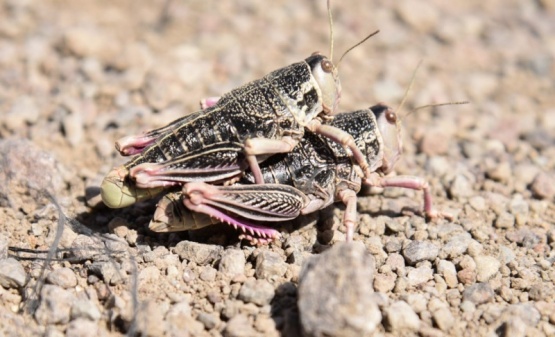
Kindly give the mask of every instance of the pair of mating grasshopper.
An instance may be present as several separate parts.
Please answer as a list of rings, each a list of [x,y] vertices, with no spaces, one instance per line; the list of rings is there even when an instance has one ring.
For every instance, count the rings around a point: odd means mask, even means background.
[[[159,232],[179,231],[198,228],[224,221],[243,231],[240,237],[255,243],[267,243],[281,235],[267,223],[286,220],[321,209],[336,201],[345,202],[346,209],[343,221],[346,228],[346,240],[352,240],[357,217],[356,206],[356,195],[362,184],[381,187],[403,187],[424,191],[424,213],[431,218],[443,215],[433,210],[431,196],[427,182],[417,177],[407,176],[387,177],[401,153],[400,120],[392,109],[382,104],[363,110],[340,114],[335,114],[342,93],[336,67],[327,57],[315,53],[303,61],[274,71],[262,78],[235,89],[219,98],[206,100],[202,110],[178,119],[167,126],[138,136],[126,137],[116,142],[116,148],[123,155],[136,155],[131,161],[111,171],[104,180],[101,187],[103,202],[111,208],[123,207],[176,187],[181,190],[167,193],[158,205],[149,229]]]

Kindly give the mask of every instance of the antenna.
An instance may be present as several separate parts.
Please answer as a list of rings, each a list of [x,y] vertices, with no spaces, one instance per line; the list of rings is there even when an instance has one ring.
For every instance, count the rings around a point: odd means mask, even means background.
[[[337,69],[339,66],[339,65],[345,56],[351,51],[355,48],[362,44],[366,41],[371,37],[379,33],[381,31],[377,30],[376,31],[372,33],[367,36],[362,40],[351,47],[344,52],[341,57],[336,67]]]
[[[333,21],[331,9],[330,4],[330,0],[327,0],[327,5],[328,15],[330,30],[330,51],[329,58],[331,62],[333,58],[333,48],[334,40],[333,25]]]
[[[419,110],[427,108],[444,106],[449,105],[458,105],[469,104],[469,101],[457,101],[453,102],[448,102],[424,105],[413,109],[400,119],[403,119],[407,117],[411,114]],[[406,102],[407,97],[409,92],[412,88],[415,81],[415,76],[423,61],[421,59],[413,72],[410,83],[407,89],[397,110],[396,110],[398,114]]]
[[[457,101],[453,102],[448,102],[432,104],[429,104],[418,107],[410,111],[405,117],[414,112],[418,110],[433,107],[437,107],[449,105],[461,105],[468,104],[471,102],[467,101]]]
[[[408,94],[412,88],[413,85],[415,81],[416,74],[421,65],[423,61],[422,58],[418,63],[412,74],[410,82],[408,87],[407,88],[400,104],[396,111],[399,113],[406,102],[406,100],[408,96]],[[410,112],[406,115],[410,114]]]

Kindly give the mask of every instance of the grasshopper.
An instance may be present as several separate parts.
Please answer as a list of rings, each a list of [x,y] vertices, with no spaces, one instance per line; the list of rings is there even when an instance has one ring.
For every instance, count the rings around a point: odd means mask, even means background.
[[[430,218],[451,216],[433,210],[429,185],[424,179],[412,176],[388,176],[402,152],[401,123],[394,110],[383,104],[378,104],[368,109],[336,115],[329,125],[352,135],[360,151],[364,153],[368,162],[375,170],[367,178],[359,165],[353,161],[350,152],[327,138],[308,131],[292,152],[273,157],[262,164],[261,170],[265,184],[256,184],[253,172],[247,172],[236,184],[229,186],[216,186],[200,182],[185,183],[181,192],[167,194],[159,203],[149,228],[157,232],[169,232],[201,228],[219,222],[225,222],[242,231],[240,238],[248,239],[253,243],[265,243],[280,237],[279,232],[268,226],[267,222],[284,221],[321,209],[336,201],[342,201],[346,206],[343,221],[346,228],[346,241],[352,241],[357,217],[356,206],[357,194],[363,184],[382,187],[402,187],[424,191],[424,214]]]
[[[110,171],[101,185],[101,193],[104,203],[111,208],[125,207],[137,201],[152,197],[169,187],[191,182],[221,183],[238,176],[248,167],[258,185],[264,183],[259,164],[275,154],[291,152],[303,137],[306,130],[326,137],[348,149],[367,177],[377,168],[370,166],[350,134],[329,124],[323,123],[335,116],[341,96],[341,88],[337,68],[330,59],[318,53],[314,53],[303,61],[276,70],[263,77],[232,90],[216,100],[209,100],[206,108],[176,120],[168,125],[141,135],[124,137],[116,142],[116,149],[124,156],[136,155],[131,161]],[[333,54],[333,25],[328,1],[331,43],[330,53]],[[217,164],[210,166],[205,163],[223,153],[223,148],[226,154]],[[379,32],[377,30],[345,52],[339,62],[351,50]]]
[[[221,182],[236,176],[248,167],[252,173],[257,184],[264,183],[259,164],[273,154],[291,152],[303,136],[306,130],[325,136],[349,149],[357,162],[366,173],[370,174],[375,168],[368,165],[363,153],[358,149],[352,136],[344,131],[322,122],[335,114],[340,98],[341,88],[336,69],[329,59],[319,54],[314,54],[305,60],[275,71],[260,79],[233,90],[223,96],[212,105],[205,109],[179,119],[164,127],[139,136],[126,137],[116,142],[116,147],[122,155],[138,155],[128,163],[111,171],[101,185],[103,200],[107,206],[115,208],[123,207],[159,192],[167,187],[192,181]],[[204,165],[205,158],[212,156],[225,147],[228,155],[215,166]]]

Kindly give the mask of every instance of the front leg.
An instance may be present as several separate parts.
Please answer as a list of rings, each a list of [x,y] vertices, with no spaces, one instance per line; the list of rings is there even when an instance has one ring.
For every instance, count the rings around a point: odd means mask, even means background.
[[[429,185],[427,181],[420,177],[412,176],[400,176],[384,177],[380,176],[376,173],[373,173],[369,178],[365,180],[365,184],[370,186],[385,187],[398,187],[424,191],[423,192],[424,202],[424,212],[426,217],[432,220],[438,218],[445,218],[449,220],[453,220],[453,216],[447,213],[437,211],[433,209],[433,203]]]
[[[251,138],[246,140],[244,146],[244,152],[246,156],[246,159],[255,179],[255,184],[264,184],[262,173],[259,165],[257,156],[262,155],[268,155],[280,153],[290,153],[298,143],[298,141],[290,137],[285,137],[281,139]]]
[[[355,191],[347,189],[340,192],[339,196],[342,201],[346,206],[344,214],[343,222],[346,228],[346,241],[350,242],[353,240],[355,225],[357,221],[357,196]]]
[[[324,124],[317,120],[312,120],[307,126],[308,129],[315,133],[319,134],[328,138],[350,150],[355,160],[364,172],[365,177],[369,177],[372,172],[365,156],[362,152],[357,146],[352,135],[345,131],[333,126]]]

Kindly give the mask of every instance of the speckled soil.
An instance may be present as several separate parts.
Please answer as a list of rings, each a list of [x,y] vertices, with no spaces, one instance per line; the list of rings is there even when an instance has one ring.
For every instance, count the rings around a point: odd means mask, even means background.
[[[308,328],[297,305],[300,270],[308,258],[344,241],[341,204],[282,225],[283,241],[257,248],[237,240],[234,229],[221,225],[190,233],[156,234],[146,230],[156,201],[142,202],[124,209],[111,210],[100,205],[94,190],[112,168],[125,162],[114,149],[114,140],[164,125],[197,108],[200,98],[219,95],[278,68],[300,60],[317,50],[328,54],[329,36],[325,1],[122,1],[4,0],[0,4],[0,246],[0,336],[38,335],[53,336],[293,336]],[[366,335],[387,336],[530,336],[555,335],[555,90],[555,2],[548,0],[526,1],[332,1],[335,35],[335,57],[377,28],[380,33],[350,53],[341,63],[342,111],[366,108],[380,101],[398,107],[418,62],[422,60],[403,113],[425,104],[467,100],[469,104],[419,110],[404,119],[404,153],[395,173],[422,176],[430,182],[436,208],[452,214],[455,219],[427,222],[421,217],[422,197],[419,192],[396,189],[362,192],[358,205],[360,219],[355,237],[374,258],[373,282],[367,282],[378,305],[376,326]],[[59,235],[60,250],[43,270],[45,254]],[[17,253],[7,246],[33,250]]]

